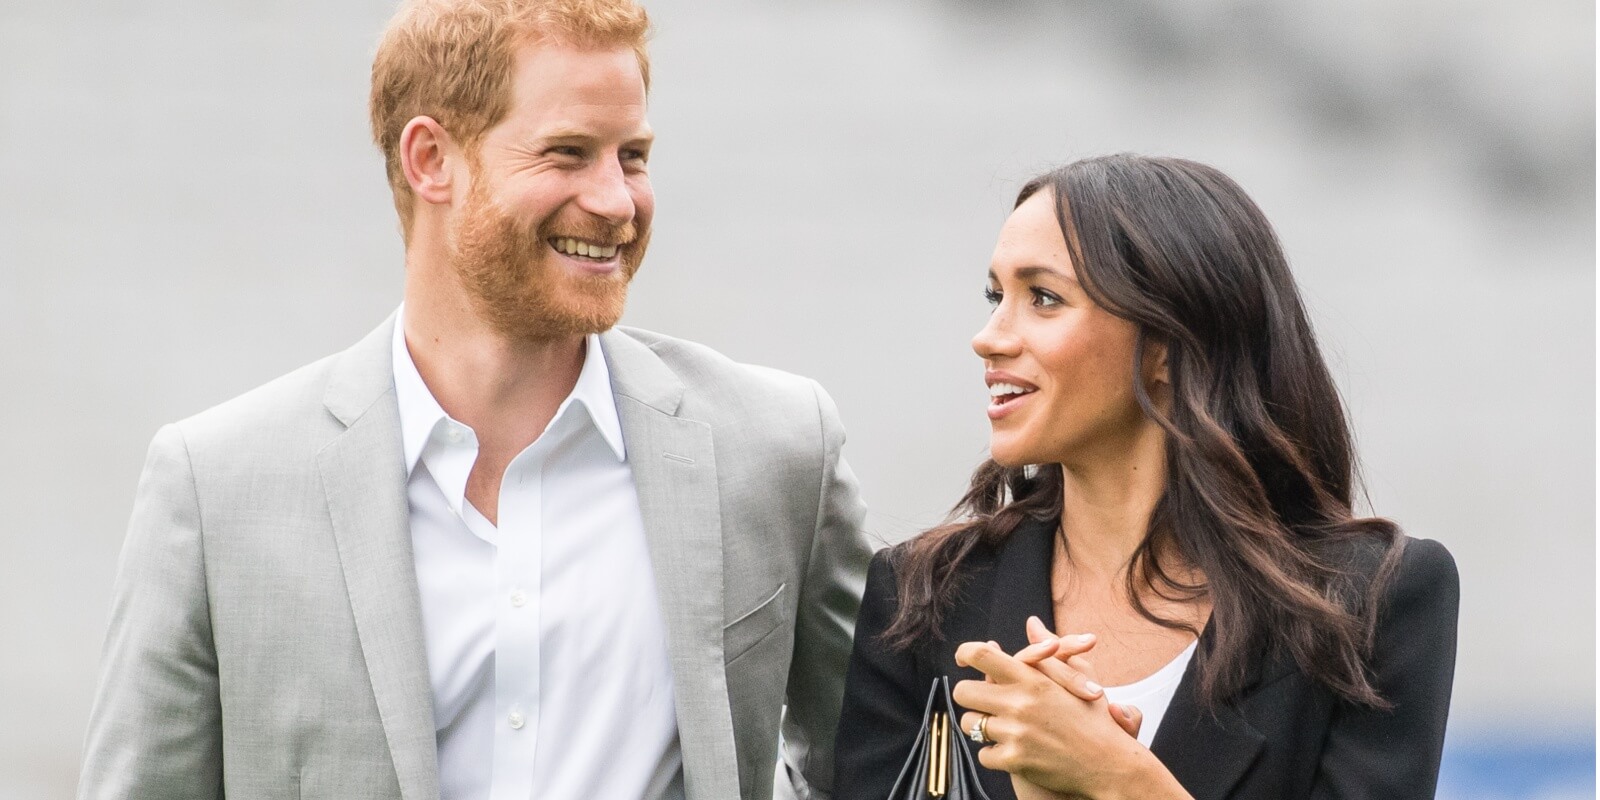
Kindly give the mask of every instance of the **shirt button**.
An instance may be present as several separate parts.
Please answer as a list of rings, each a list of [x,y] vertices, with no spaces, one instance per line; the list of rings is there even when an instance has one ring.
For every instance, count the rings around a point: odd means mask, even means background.
[[[508,723],[512,729],[521,729],[525,723],[525,718],[520,712],[512,711],[508,716]]]
[[[515,590],[510,595],[510,602],[513,607],[521,608],[525,605],[527,598],[526,594],[521,590]]]
[[[452,443],[458,443],[462,441],[463,436],[459,428],[454,427],[450,427],[447,432],[446,437]]]

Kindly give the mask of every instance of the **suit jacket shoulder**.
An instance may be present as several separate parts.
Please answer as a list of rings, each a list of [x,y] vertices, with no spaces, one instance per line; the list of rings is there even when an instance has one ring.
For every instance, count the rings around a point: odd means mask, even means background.
[[[702,412],[730,410],[732,406],[761,411],[770,406],[776,411],[815,421],[819,388],[814,380],[773,368],[737,362],[708,346],[636,328],[618,327],[616,332],[648,348],[683,382],[686,388],[685,399]]]
[[[209,454],[223,455],[229,458],[261,458],[280,453],[285,444],[324,439],[342,429],[324,407],[323,400],[330,372],[338,356],[330,356],[291,372],[224,402],[175,423],[192,454],[203,457]]]
[[[795,470],[790,477],[800,480],[793,493],[816,495],[813,490],[800,491],[799,486],[816,487],[827,460],[836,457],[845,437],[834,402],[814,380],[776,369],[737,362],[705,345],[633,328],[616,328],[615,333],[646,347],[681,384],[682,392],[676,412],[681,417],[698,420],[710,426],[719,445],[717,454],[719,465],[726,456],[732,464],[758,463],[761,471],[770,474],[772,470]],[[631,394],[629,376],[613,375],[621,398]],[[613,365],[626,368],[627,362],[613,358]]]
[[[316,483],[318,453],[344,433],[348,426],[387,399],[386,415],[397,420],[390,353],[394,316],[347,350],[321,359],[174,424],[189,459],[202,516],[209,518],[208,506],[245,514],[274,507],[281,513],[294,513],[298,509],[283,509],[284,498],[322,496]],[[397,470],[394,479],[403,482],[403,467],[396,458],[393,463],[373,464],[372,469]]]

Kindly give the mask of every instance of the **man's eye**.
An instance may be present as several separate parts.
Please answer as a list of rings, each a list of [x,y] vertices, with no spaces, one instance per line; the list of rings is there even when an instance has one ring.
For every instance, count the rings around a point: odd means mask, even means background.
[[[626,150],[619,154],[620,160],[624,170],[634,173],[643,173],[647,168],[647,156],[643,151],[631,150]]]
[[[582,157],[583,153],[582,149],[576,146],[557,146],[550,148],[549,152],[556,155],[568,157]]]
[[[1056,295],[1048,291],[1037,288],[1030,289],[1034,299],[1034,305],[1038,307],[1051,307],[1061,305],[1063,301]]]
[[[1003,294],[998,290],[991,288],[985,288],[983,291],[983,296],[990,306],[996,306],[1003,300]]]

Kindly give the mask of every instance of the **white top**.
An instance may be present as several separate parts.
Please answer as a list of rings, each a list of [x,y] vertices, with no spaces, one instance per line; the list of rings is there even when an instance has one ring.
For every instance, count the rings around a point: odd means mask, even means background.
[[[1135,706],[1144,716],[1137,739],[1144,747],[1149,747],[1196,649],[1197,641],[1191,643],[1170,662],[1151,675],[1134,683],[1116,687],[1103,687],[1109,702]]]
[[[665,632],[632,473],[598,335],[587,337],[585,359],[576,385],[541,436],[511,461],[500,485],[497,528],[465,500],[466,481],[479,453],[474,430],[446,415],[422,379],[404,342],[403,309],[395,327],[393,363],[408,481],[411,532],[434,709],[441,800],[528,800],[532,798],[655,798],[683,796],[681,758]]]

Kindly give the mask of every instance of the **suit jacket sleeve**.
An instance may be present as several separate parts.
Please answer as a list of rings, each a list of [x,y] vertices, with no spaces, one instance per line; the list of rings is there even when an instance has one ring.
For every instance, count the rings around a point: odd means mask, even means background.
[[[813,384],[817,399],[823,446],[821,484],[810,555],[798,602],[793,655],[787,687],[787,706],[782,727],[784,768],[778,772],[779,796],[828,799],[834,787],[834,740],[855,621],[860,606],[865,570],[871,554],[861,533],[865,510],[856,478],[840,453],[845,438],[835,405],[821,387]]]
[[[929,687],[922,681],[913,653],[887,647],[880,639],[897,610],[897,584],[888,549],[880,552],[872,559],[845,687],[845,695],[836,747],[837,781],[836,800],[881,800],[888,796],[920,727]]]
[[[178,427],[169,424],[154,437],[140,482],[114,588],[111,624],[104,648],[101,676],[90,719],[78,796],[81,800],[183,798],[210,800],[221,797],[222,740],[217,664],[210,623],[198,502],[188,450]]]
[[[1378,692],[1395,707],[1390,711],[1378,711],[1342,702],[1335,711],[1311,795],[1314,800],[1338,800],[1375,797],[1424,800],[1434,797],[1453,680],[1459,598],[1459,578],[1453,559],[1441,544],[1426,540],[1410,540],[1379,610],[1378,631],[1372,666]]]

